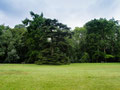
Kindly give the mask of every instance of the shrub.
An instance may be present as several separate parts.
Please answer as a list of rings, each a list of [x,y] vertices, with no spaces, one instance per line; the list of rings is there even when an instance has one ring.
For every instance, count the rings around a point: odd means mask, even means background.
[[[70,64],[70,60],[69,59],[66,55],[62,54],[59,54],[55,53],[55,54],[51,56],[51,55],[45,57],[41,55],[39,55],[39,60],[34,62],[36,63],[35,64],[39,65],[44,64],[57,65]]]

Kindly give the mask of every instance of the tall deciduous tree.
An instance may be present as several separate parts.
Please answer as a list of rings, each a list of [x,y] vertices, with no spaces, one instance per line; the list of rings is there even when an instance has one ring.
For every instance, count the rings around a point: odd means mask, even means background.
[[[113,19],[108,20],[101,18],[100,19],[96,19],[89,21],[91,22],[86,23],[85,27],[87,30],[87,34],[86,41],[87,47],[86,51],[90,54],[91,58],[91,62],[100,62],[101,60],[106,61],[106,55],[110,56],[111,55],[115,55],[111,52],[115,52],[114,51],[115,48],[114,48],[116,39],[116,33],[117,35],[116,31],[118,31],[117,26],[118,26],[118,22]]]

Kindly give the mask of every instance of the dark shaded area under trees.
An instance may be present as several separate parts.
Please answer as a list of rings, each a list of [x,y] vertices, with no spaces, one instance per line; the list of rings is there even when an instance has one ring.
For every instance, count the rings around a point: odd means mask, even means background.
[[[31,11],[32,20],[26,18],[23,22],[23,24],[21,24],[17,25],[13,28],[8,27],[10,26],[0,25],[0,63],[26,63],[47,64],[52,64],[57,65],[75,63],[99,62],[119,62],[120,60],[120,27],[119,22],[113,19],[108,20],[104,18],[96,19],[92,20],[88,22],[82,27],[77,27],[73,30],[70,30],[70,28],[63,24],[58,22],[58,20],[54,19],[44,18],[43,14],[39,15],[32,12]]]

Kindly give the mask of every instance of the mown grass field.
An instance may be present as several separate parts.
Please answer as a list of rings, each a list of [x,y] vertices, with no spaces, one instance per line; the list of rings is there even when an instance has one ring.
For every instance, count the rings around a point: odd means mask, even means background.
[[[25,64],[0,64],[0,90],[120,90],[120,63],[91,63],[93,64],[87,63],[89,64],[79,64],[63,65],[59,66],[51,65],[43,65]]]

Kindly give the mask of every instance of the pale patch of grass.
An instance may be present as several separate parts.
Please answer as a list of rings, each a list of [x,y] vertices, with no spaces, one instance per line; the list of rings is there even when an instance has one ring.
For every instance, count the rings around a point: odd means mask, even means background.
[[[52,65],[43,65],[25,64],[0,64],[0,90],[120,90],[120,64],[118,63],[88,63],[84,64],[80,64],[62,65],[58,66]]]

